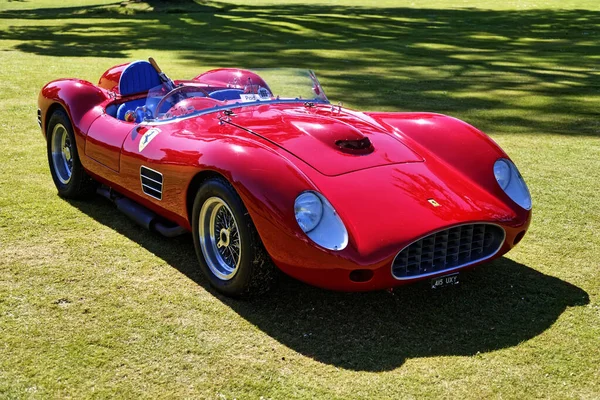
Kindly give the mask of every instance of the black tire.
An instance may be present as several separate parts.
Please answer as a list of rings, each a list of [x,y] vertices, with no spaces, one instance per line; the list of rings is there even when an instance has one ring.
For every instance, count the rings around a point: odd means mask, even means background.
[[[85,171],[79,159],[73,127],[69,118],[65,111],[59,109],[53,112],[50,117],[46,132],[47,142],[47,154],[51,175],[58,192],[59,196],[72,199],[85,198],[91,196],[95,191],[97,184]],[[65,138],[69,150],[68,155],[69,160],[66,160],[63,151],[61,160],[58,159],[61,157],[55,146],[53,151],[53,144],[58,135]]]
[[[228,296],[235,297],[248,297],[265,293],[272,287],[276,272],[275,268],[261,241],[248,212],[236,191],[224,178],[211,178],[204,182],[198,191],[193,204],[192,221],[194,244],[199,263],[203,272],[215,289]],[[235,238],[239,238],[239,257],[233,256],[229,263],[232,267],[237,259],[237,266],[231,276],[226,278],[218,276],[219,270],[224,264],[215,266],[215,257],[223,261],[224,257],[218,256],[218,244],[212,247],[207,237],[213,237],[216,242],[215,235],[207,235],[208,229],[200,227],[217,226],[218,213],[222,211],[227,215],[232,215],[234,219],[230,228],[231,232],[222,236],[223,227],[219,236],[219,242],[225,250],[234,245]],[[209,207],[216,216],[214,225],[207,220]],[[221,241],[226,238],[226,247]],[[235,255],[235,251],[229,254]]]

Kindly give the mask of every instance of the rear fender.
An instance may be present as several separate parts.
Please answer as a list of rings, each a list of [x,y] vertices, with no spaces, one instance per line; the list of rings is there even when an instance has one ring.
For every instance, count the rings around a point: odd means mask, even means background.
[[[110,68],[102,75],[98,83],[98,87],[100,87],[109,91],[113,91],[118,93],[118,86],[120,79],[122,73],[125,69],[130,63],[124,63]]]
[[[54,106],[58,104],[64,108],[69,115],[77,136],[84,136],[92,122],[104,112],[102,103],[108,101],[110,97],[107,91],[98,87],[87,81],[75,79],[63,79],[55,81],[49,83],[42,88],[38,98],[38,107],[41,112],[42,133],[46,135],[47,124],[50,117],[49,111],[54,110]]]

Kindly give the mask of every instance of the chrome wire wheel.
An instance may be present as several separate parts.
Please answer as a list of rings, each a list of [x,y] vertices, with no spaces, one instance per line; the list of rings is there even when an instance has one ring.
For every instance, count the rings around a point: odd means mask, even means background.
[[[199,217],[199,240],[202,252],[207,265],[213,274],[220,279],[226,281],[231,279],[235,276],[239,269],[242,253],[239,231],[235,217],[229,206],[220,197],[211,197],[206,200],[202,206]]]
[[[65,126],[57,122],[52,131],[51,138],[51,151],[52,165],[57,178],[61,183],[65,185],[69,183],[72,175],[73,167],[74,143],[73,144]]]

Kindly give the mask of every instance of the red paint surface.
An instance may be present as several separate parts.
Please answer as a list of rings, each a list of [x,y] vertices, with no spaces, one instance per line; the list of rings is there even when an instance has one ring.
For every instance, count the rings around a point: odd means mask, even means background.
[[[508,157],[490,138],[466,123],[443,115],[424,113],[364,113],[323,105],[307,108],[302,103],[238,107],[229,123],[219,124],[221,113],[215,112],[168,123],[139,125],[117,120],[104,113],[105,106],[125,101],[86,81],[62,80],[45,85],[39,99],[44,131],[49,108],[54,104],[61,104],[70,115],[76,132],[77,144],[83,166],[92,176],[168,219],[190,229],[187,193],[191,180],[200,172],[213,171],[227,178],[241,196],[268,251],[276,265],[290,275],[314,285],[337,290],[372,290],[392,287],[412,281],[397,281],[391,274],[391,262],[401,249],[416,240],[435,231],[463,223],[488,222],[500,225],[506,232],[506,240],[496,258],[509,251],[516,236],[528,228],[532,212],[520,208],[498,187],[491,169],[497,157]],[[350,244],[342,251],[325,250],[314,244],[299,228],[294,218],[293,207],[296,196],[304,190],[318,190],[330,201],[347,227]],[[163,198],[159,201],[142,193],[139,175],[141,165],[160,171],[164,175]],[[349,155],[336,148],[335,139],[359,139],[367,136],[374,145],[374,152],[367,155]],[[219,85],[218,79],[229,79],[231,70],[225,69],[201,75],[194,79],[206,84]],[[350,272],[357,269],[372,269],[374,278],[359,284],[350,280]],[[158,127],[161,131],[140,153],[139,142],[151,127]],[[116,80],[123,66],[110,69],[101,80],[107,89]],[[432,197],[442,206],[434,208],[428,201]]]
[[[129,63],[119,65],[115,66],[107,70],[101,77],[99,81],[98,86],[107,90],[116,92],[117,94],[119,91],[118,86],[121,74],[124,70],[129,64]]]
[[[233,88],[244,89],[244,87],[248,85],[259,86],[269,89],[271,91],[266,82],[257,74],[251,71],[241,69],[229,68],[222,68],[208,71],[197,76],[193,80],[212,87],[227,88]]]

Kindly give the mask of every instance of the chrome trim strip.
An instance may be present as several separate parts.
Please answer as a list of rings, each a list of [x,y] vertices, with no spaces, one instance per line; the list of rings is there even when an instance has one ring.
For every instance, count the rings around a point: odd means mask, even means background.
[[[155,180],[145,175],[142,175],[143,178],[156,183],[161,185],[162,187],[162,182],[160,181]]]
[[[415,240],[402,248],[395,257],[391,265],[391,273],[394,279],[401,281],[406,280],[411,280],[440,274],[457,270],[473,264],[481,262],[491,258],[497,254],[505,243],[506,237],[506,232],[503,227],[497,224],[486,222],[470,222],[468,223],[458,224],[434,231]],[[407,248],[413,244],[427,237],[446,230],[466,225],[473,225],[476,224],[483,224],[499,227],[503,233],[503,237],[498,248],[493,253],[486,257],[476,260],[454,267],[442,270],[434,271],[429,273],[407,277],[396,277],[393,271],[396,258]]]
[[[153,189],[149,188],[148,187],[145,191],[144,189],[144,194],[145,194],[150,197],[158,200],[162,200],[162,196],[161,194],[157,195],[152,194],[152,192],[156,192],[161,193]]]
[[[161,193],[162,189],[161,191],[162,187],[161,189],[157,189],[153,187],[146,184],[142,183],[142,186],[146,188],[147,189],[151,190],[155,192]]]
[[[140,168],[140,181],[142,192],[150,197],[151,197],[160,201],[162,200],[162,190],[164,186],[164,179],[163,174],[158,171],[152,169],[142,165]],[[152,179],[143,174],[143,169],[154,172],[162,177],[163,182],[159,182]],[[147,185],[142,182],[142,178],[151,180],[161,185],[161,189],[159,190],[156,189]],[[155,192],[160,195],[156,196],[148,192],[150,191]]]

